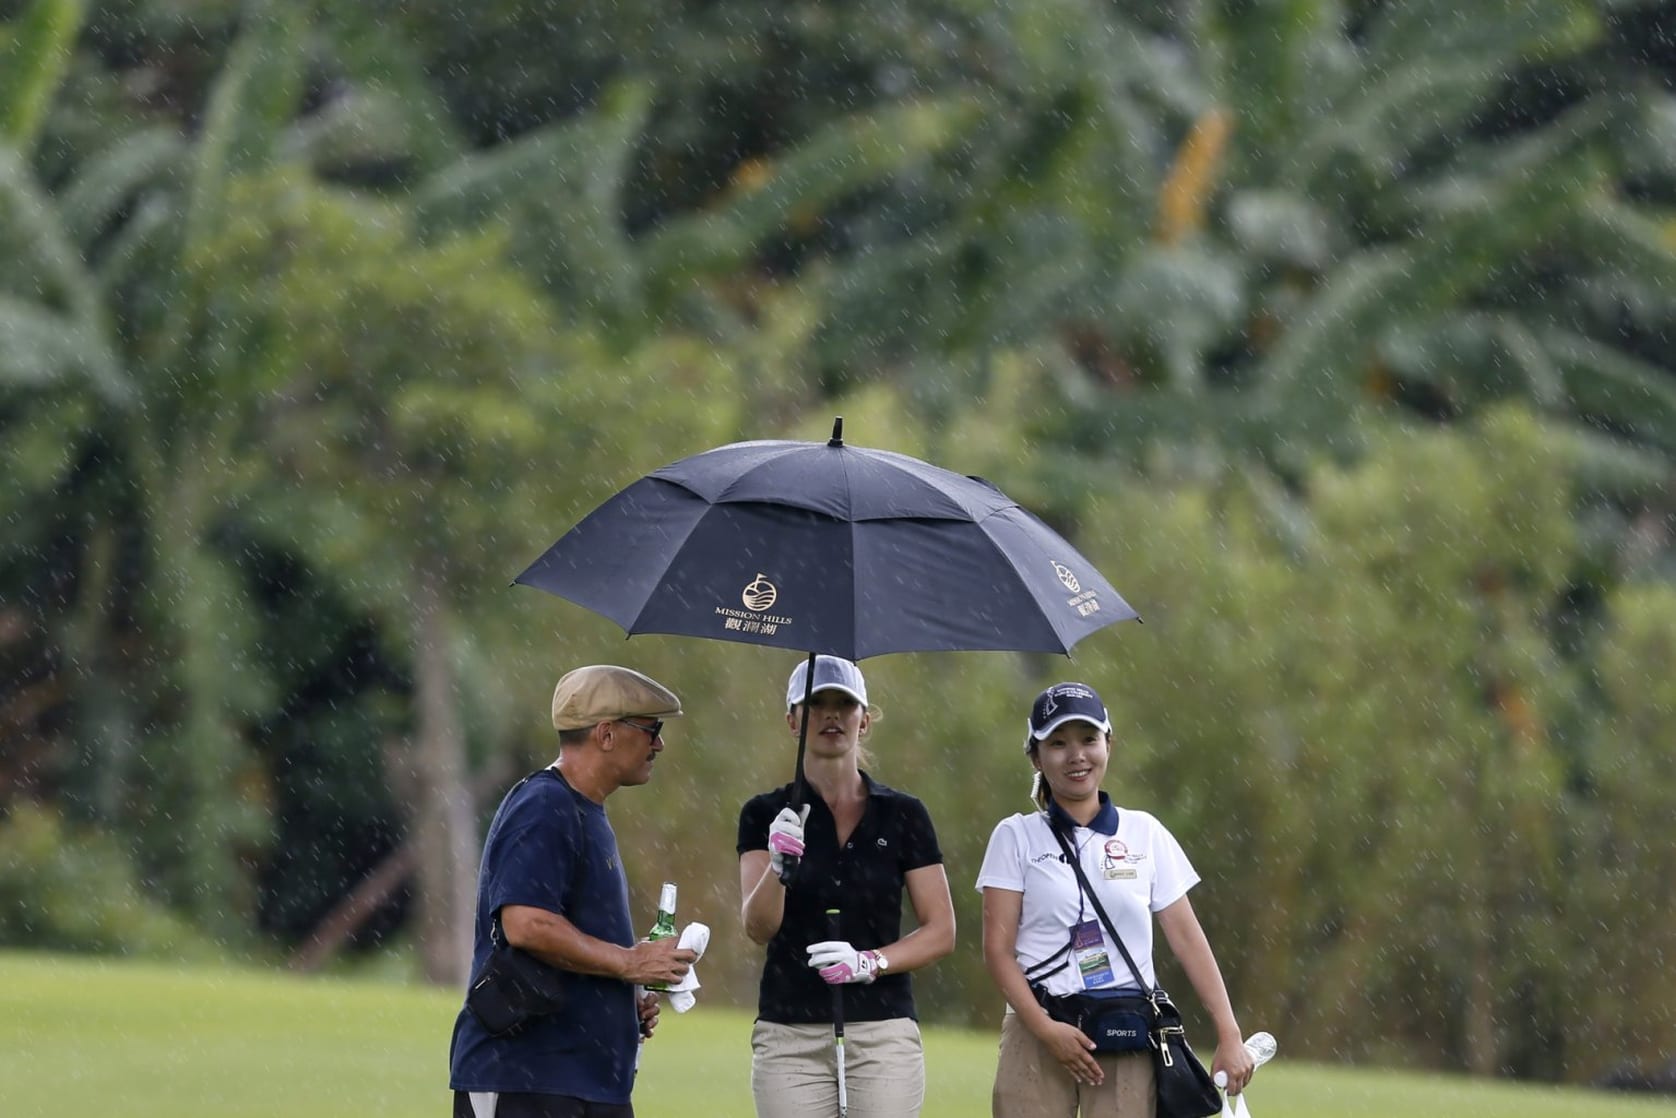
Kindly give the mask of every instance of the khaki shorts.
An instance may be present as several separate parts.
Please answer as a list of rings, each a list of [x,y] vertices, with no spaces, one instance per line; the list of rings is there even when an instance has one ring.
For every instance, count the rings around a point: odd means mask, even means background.
[[[838,1114],[837,1074],[834,1037],[831,1025],[789,1025],[757,1021],[752,1034],[752,1089],[758,1118],[798,1118]],[[845,1030],[845,1078],[849,1118],[918,1118],[924,1099],[924,1057],[918,1024],[908,1017],[881,1021],[848,1023]]]
[[[992,1103],[992,1118],[1096,1118],[1154,1118],[1156,1103],[1152,1056],[1146,1051],[1095,1056],[1104,1072],[1104,1082],[1097,1086],[1076,1083],[1041,1042],[1020,1023],[1014,1012],[1004,1014]]]

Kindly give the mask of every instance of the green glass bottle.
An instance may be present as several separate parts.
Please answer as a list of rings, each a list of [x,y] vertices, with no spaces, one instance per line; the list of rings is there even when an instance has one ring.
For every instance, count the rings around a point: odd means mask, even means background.
[[[677,930],[674,918],[677,900],[677,885],[672,882],[663,882],[661,889],[656,920],[647,938],[654,941],[677,936]],[[667,984],[647,984],[645,988],[649,990],[667,990]]]

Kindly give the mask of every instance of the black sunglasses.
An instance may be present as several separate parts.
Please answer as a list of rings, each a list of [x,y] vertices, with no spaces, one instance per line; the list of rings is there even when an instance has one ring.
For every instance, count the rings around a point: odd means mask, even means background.
[[[656,740],[660,735],[665,722],[661,720],[654,720],[648,725],[628,719],[618,719],[617,721],[647,733],[650,738]]]

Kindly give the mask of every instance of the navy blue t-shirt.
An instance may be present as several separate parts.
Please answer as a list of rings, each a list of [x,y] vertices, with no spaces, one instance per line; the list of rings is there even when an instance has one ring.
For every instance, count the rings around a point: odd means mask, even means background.
[[[491,950],[491,918],[505,905],[530,906],[561,914],[585,934],[625,947],[634,945],[627,886],[614,835],[602,806],[573,790],[554,769],[546,769],[523,780],[508,793],[490,826],[480,865],[472,973],[479,971]],[[490,1038],[470,1011],[462,1009],[456,1021],[451,1048],[451,1088],[458,1091],[560,1094],[600,1103],[629,1103],[640,1032],[632,985],[621,980],[561,971],[565,985],[563,1009],[531,1020],[522,1031],[510,1037]]]

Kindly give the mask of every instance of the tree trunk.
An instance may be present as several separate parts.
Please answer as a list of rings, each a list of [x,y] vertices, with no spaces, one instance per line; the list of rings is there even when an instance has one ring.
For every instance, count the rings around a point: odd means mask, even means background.
[[[415,683],[418,714],[417,801],[412,824],[418,852],[418,941],[425,978],[437,984],[463,986],[471,957],[475,878],[476,839],[470,793],[466,783],[465,740],[460,718],[448,637],[450,629],[439,571],[434,564],[422,566],[415,581]]]
[[[418,865],[418,839],[411,835],[332,908],[293,952],[287,964],[293,969],[310,973],[325,965],[361,927],[379,911],[414,873]],[[505,758],[484,766],[472,782],[469,801],[477,803],[494,794],[508,780]],[[413,798],[413,788],[408,788],[402,795],[406,798]],[[386,764],[393,770],[397,761]]]
[[[287,963],[292,969],[311,973],[323,966],[364,923],[381,908],[417,865],[417,842],[411,838],[382,862],[333,908],[294,952]]]
[[[168,731],[149,743],[147,762],[157,773],[152,812],[162,831],[146,840],[155,844],[164,861],[159,877],[166,895],[192,912],[199,926],[217,937],[233,939],[244,933],[249,910],[248,891],[238,861],[237,806],[230,802],[241,758],[239,731],[228,716],[228,689],[233,672],[215,638],[224,622],[223,605],[200,576],[213,561],[201,552],[209,484],[202,473],[172,472],[143,429],[138,435],[135,458],[150,504],[145,513],[150,533],[150,607],[173,662],[163,680],[178,691],[178,717]],[[193,443],[182,454],[197,459],[203,444]]]
[[[1497,984],[1501,977],[1494,925],[1498,899],[1491,887],[1496,875],[1494,842],[1480,840],[1461,864],[1463,904],[1462,908],[1471,966],[1461,1024],[1466,1069],[1476,1075],[1491,1076],[1497,1072],[1500,1061],[1501,1041],[1497,1018]],[[1491,818],[1494,812],[1484,776],[1473,765],[1462,772],[1467,783],[1461,803],[1472,805],[1477,819]]]
[[[1467,1070],[1477,1075],[1489,1077],[1497,1073],[1500,1060],[1499,1031],[1496,1020],[1495,961],[1490,944],[1489,913],[1481,909],[1470,917],[1472,942],[1471,949],[1473,968],[1469,982],[1462,1026]],[[1487,897],[1482,904],[1489,904]]]

